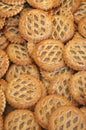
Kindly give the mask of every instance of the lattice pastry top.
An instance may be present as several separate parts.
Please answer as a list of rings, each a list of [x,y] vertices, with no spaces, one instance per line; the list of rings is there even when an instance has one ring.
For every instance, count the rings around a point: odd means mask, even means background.
[[[25,45],[15,44],[10,44],[7,48],[7,53],[9,57],[12,62],[18,65],[29,65],[27,64],[31,63],[32,60],[31,59],[29,55],[28,54],[27,49]]]
[[[7,70],[9,66],[9,61],[8,56],[5,51],[4,51],[0,49],[0,78],[3,77]]]
[[[33,64],[29,64],[26,66],[22,66],[14,64],[10,65],[10,66],[6,74],[6,80],[9,82],[15,78],[17,78],[19,75],[24,74],[29,74],[33,76],[38,79],[39,79],[39,72],[37,67],[35,67],[37,66]]]
[[[38,125],[35,118],[33,113],[31,111],[27,110],[22,110],[18,109],[20,110],[15,110],[11,112],[5,117],[4,126],[4,130],[41,130],[40,126]]]
[[[69,73],[63,73],[65,74],[60,74],[52,79],[50,83],[50,86],[48,88],[48,93],[51,94],[59,94],[64,97],[68,99],[70,102],[71,100],[71,103],[75,104],[75,102],[70,93],[69,88],[69,82],[71,78],[71,74]]]
[[[84,114],[84,115],[86,119],[86,106],[82,107],[80,109]]]
[[[73,97],[79,104],[86,105],[86,71],[82,71],[78,72],[71,77],[70,82],[69,88],[70,92]]]
[[[52,35],[53,39],[58,39],[56,40],[60,39],[62,42],[66,42],[72,38],[74,34],[74,25],[73,21],[65,16],[61,15],[56,15],[52,17],[53,29]]]
[[[51,18],[47,13],[47,12],[41,10],[35,9],[31,9],[33,10],[28,10],[24,12],[23,13],[20,19],[19,26],[20,32],[23,37],[28,41],[29,41],[29,40],[34,42],[38,42],[49,37],[51,35],[52,31],[52,25]]]
[[[25,3],[25,0],[2,0],[2,2],[7,4],[10,5],[21,5]]]
[[[10,42],[16,43],[20,43],[21,44],[25,42],[25,41],[21,36],[19,30],[19,18],[20,18],[17,14],[16,16],[9,18],[6,20],[6,24],[4,29],[4,33],[7,38]]]
[[[41,42],[40,43],[35,45],[32,56],[33,56],[34,59],[37,65],[41,68],[47,71],[55,71],[55,70],[60,68],[64,66],[65,65],[62,57],[63,51],[63,47],[64,47],[63,43],[59,42],[61,41],[50,39],[46,40],[45,40]]]
[[[38,122],[43,128],[48,129],[48,121],[50,116],[52,112],[56,110],[59,106],[70,105],[70,102],[61,96],[59,95],[49,95],[47,96],[46,96],[40,100],[39,101],[36,106],[35,109],[35,115]]]
[[[15,5],[11,6],[13,5],[8,5],[2,2],[0,2],[0,17],[9,17],[13,16],[17,14],[23,9],[23,5]]]
[[[61,3],[60,0],[27,0],[27,1],[32,7],[37,8],[44,10],[48,10],[53,8],[54,7],[58,7],[60,4]]]
[[[62,0],[62,6],[65,7],[70,8],[73,14],[76,10],[77,10],[80,5],[80,0]]]
[[[70,41],[68,41],[70,42],[66,44],[68,45],[66,45],[64,50],[63,57],[68,66],[69,66],[75,70],[86,70],[86,40],[82,38],[78,38],[74,39]]]
[[[81,35],[85,38],[86,38],[86,17],[85,17],[81,19],[78,25],[78,30]]]
[[[0,90],[4,91],[5,92],[8,84],[4,79],[0,79]]]
[[[57,110],[52,113],[50,118],[49,121],[49,129],[47,130],[57,130],[55,129],[62,130],[85,130],[86,128],[86,118],[85,120],[84,115],[78,108],[71,106],[64,106],[57,108]]]
[[[80,6],[77,11],[74,15],[75,22],[77,23],[84,17],[86,17],[86,0],[85,2],[81,2]]]
[[[28,108],[32,106],[40,99],[41,95],[41,91],[42,91],[40,82],[37,79],[30,75],[24,74],[25,75],[21,75],[14,79],[10,82],[7,88],[6,95],[7,100],[10,105],[16,108]]]

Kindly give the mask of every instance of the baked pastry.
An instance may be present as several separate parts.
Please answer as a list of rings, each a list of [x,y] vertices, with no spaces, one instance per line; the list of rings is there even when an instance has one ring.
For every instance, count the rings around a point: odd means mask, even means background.
[[[11,112],[5,117],[4,124],[4,130],[15,130],[13,129],[18,130],[22,130],[20,129],[27,130],[36,130],[34,129],[39,130],[41,130],[40,126],[38,125],[35,118],[33,113],[31,111],[27,110],[22,110],[18,109],[20,110],[15,110]]]
[[[6,24],[4,29],[4,33],[7,39],[12,43],[17,43],[18,45],[18,43],[22,44],[26,42],[25,41],[21,36],[19,30],[19,17],[20,19],[19,15],[16,15],[16,16],[8,18],[6,21]]]
[[[2,2],[7,4],[10,5],[21,5],[25,3],[25,0],[2,0]]]
[[[29,74],[33,76],[38,79],[40,78],[38,69],[36,65],[34,64],[29,64],[26,66],[19,65],[14,64],[10,65],[10,66],[7,72],[5,77],[6,77],[7,82],[9,82],[13,80],[13,79],[18,77],[19,75],[24,74]]]
[[[39,0],[40,1],[34,0],[27,0],[27,1],[32,7],[44,10],[48,10],[54,8],[52,7],[57,7],[61,4],[60,0],[41,0],[43,1]]]
[[[6,105],[6,100],[5,95],[3,91],[3,90],[0,89],[0,117],[2,115],[5,109]]]
[[[70,93],[69,88],[69,82],[71,78],[71,74],[69,73],[63,73],[65,74],[60,74],[52,79],[50,83],[50,86],[48,88],[48,93],[51,94],[58,94],[66,98],[68,99],[66,100],[69,100],[73,105],[77,105],[76,104]]]
[[[33,51],[32,56],[38,66],[43,69],[47,71],[54,71],[58,69],[59,69],[65,65],[62,57],[63,51],[64,46],[63,43],[57,40],[51,39],[47,39],[49,40],[44,40],[38,44],[36,44]]]
[[[83,113],[86,119],[86,107],[81,107],[80,109]]]
[[[30,40],[30,41],[34,42],[38,42],[44,39],[46,39],[51,35],[52,31],[52,25],[51,18],[48,14],[47,12],[41,10],[35,9],[31,9],[33,10],[29,10],[25,11],[25,14],[24,11],[20,18],[19,27],[21,35],[28,41]]]
[[[84,17],[86,17],[86,2],[81,2],[80,6],[76,12],[75,14],[74,12],[74,19],[77,24],[78,24],[80,20]]]
[[[0,78],[2,78],[6,72],[9,66],[9,60],[8,56],[5,51],[4,51],[0,49]]]
[[[78,28],[79,33],[85,38],[86,38],[86,17],[83,18],[79,21]]]
[[[9,104],[15,108],[29,108],[37,103],[37,101],[41,98],[42,92],[41,84],[40,81],[33,77],[34,76],[29,75],[25,74],[27,75],[23,74],[25,75],[20,75],[16,78],[11,81],[8,86],[6,92],[6,98]]]
[[[8,85],[8,84],[4,79],[0,79],[0,91],[1,89],[4,93],[5,92]]]
[[[48,129],[48,124],[49,126],[48,121],[50,116],[52,112],[56,110],[59,106],[70,105],[71,103],[67,100],[61,96],[59,95],[48,95],[50,96],[46,96],[40,100],[39,101],[36,105],[35,108],[35,116],[37,121],[43,128]]]
[[[58,108],[57,109],[57,110],[52,113],[49,119],[49,123],[48,127],[49,126],[48,130],[57,130],[55,129],[59,130],[63,130],[61,129],[66,130],[85,130],[86,128],[86,118],[85,120],[84,115],[78,108],[71,106],[62,106]]]
[[[5,23],[5,18],[0,18],[0,31],[2,29]]]
[[[76,101],[80,104],[85,105],[86,105],[86,86],[85,88],[86,84],[86,71],[81,71],[79,72],[78,72],[71,77],[70,82],[69,89],[71,94],[75,100]]]
[[[27,65],[32,62],[32,60],[28,54],[27,50],[26,45],[14,44],[10,44],[7,48],[7,50],[6,50],[10,60],[14,63],[18,65]]]
[[[54,15],[52,18],[53,27],[52,36],[53,39],[57,39],[58,41],[58,39],[62,41],[62,42],[66,42],[72,38],[74,34],[74,25],[73,21],[65,16],[61,15]]]
[[[3,119],[1,115],[0,118],[0,130],[3,130]]]
[[[4,18],[8,17],[6,18],[11,17],[17,14],[23,9],[23,5],[9,5],[4,3],[0,1],[0,17],[4,17]]]
[[[73,39],[67,43],[64,49],[63,53],[63,57],[67,65],[74,69],[75,70],[86,70],[86,39],[82,38],[76,38],[78,39]]]
[[[72,12],[72,13],[76,12],[76,11],[80,5],[80,0],[62,0],[62,6],[65,7],[70,8]]]
[[[3,30],[0,30],[0,49],[5,49],[9,43],[7,39],[4,34]]]

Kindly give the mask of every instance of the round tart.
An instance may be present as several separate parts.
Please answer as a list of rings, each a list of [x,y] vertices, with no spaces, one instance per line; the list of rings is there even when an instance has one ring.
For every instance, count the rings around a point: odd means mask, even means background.
[[[50,86],[48,88],[48,93],[51,94],[59,94],[64,97],[68,99],[70,101],[72,101],[70,102],[74,104],[74,101],[70,93],[69,88],[69,81],[71,77],[71,74],[69,73],[63,73],[65,74],[60,74],[52,79],[50,83]]]
[[[23,9],[23,5],[9,5],[2,2],[0,2],[0,17],[11,17],[17,14]]]
[[[4,33],[7,39],[12,43],[20,43],[21,44],[25,42],[25,41],[21,36],[19,30],[19,17],[20,19],[19,15],[16,15],[16,16],[9,18],[6,20],[6,25],[4,29]]]
[[[82,18],[86,17],[86,2],[81,2],[80,6],[77,11],[78,12],[74,13],[74,18],[76,23],[80,23],[79,22]]]
[[[6,80],[9,82],[15,78],[17,78],[19,75],[24,74],[29,74],[33,76],[38,79],[39,79],[39,72],[37,67],[35,66],[37,65],[31,64],[30,64],[26,66],[22,66],[14,64],[10,65],[10,66],[6,74]]]
[[[9,60],[7,55],[6,52],[0,49],[0,78],[3,77],[7,70],[9,66]]]
[[[41,95],[41,91],[42,91],[41,87],[41,83],[37,79],[30,75],[24,74],[25,75],[21,75],[11,81],[8,86],[6,92],[6,96],[8,103],[12,106],[16,108],[28,108],[32,106],[40,99]]]
[[[2,29],[5,23],[5,18],[0,18],[0,31]]]
[[[43,69],[47,71],[56,71],[54,70],[59,69],[65,65],[63,60],[62,58],[63,50],[64,46],[63,43],[57,40],[51,39],[47,39],[49,40],[45,40],[41,42],[40,43],[35,45],[32,56],[38,66]]]
[[[74,34],[74,25],[73,21],[65,16],[61,15],[56,15],[52,17],[53,28],[52,35],[53,39],[57,39],[58,41],[58,39],[62,41],[62,42],[66,42],[72,38]]]
[[[0,118],[0,130],[3,130],[3,119],[1,115]]]
[[[23,13],[20,18],[19,27],[21,35],[28,41],[29,41],[29,40],[34,42],[38,42],[44,39],[46,39],[51,35],[52,31],[52,25],[51,18],[48,14],[47,12],[41,10],[35,9],[31,9],[33,10],[28,10]]]
[[[80,38],[76,38],[78,39],[74,39],[70,41],[66,44],[65,49],[64,47],[63,57],[67,65],[74,69],[75,70],[86,70],[86,39]]]
[[[25,45],[15,44],[10,44],[7,48],[7,53],[9,57],[12,62],[18,65],[27,65],[32,62],[32,61],[29,55],[28,54],[27,49]]]
[[[6,100],[4,92],[0,89],[0,117],[2,115],[5,109],[6,104]]]
[[[86,71],[82,71],[78,72],[71,77],[70,82],[69,88],[70,92],[73,97],[79,104],[86,105]]]
[[[53,8],[54,7],[58,7],[60,4],[61,3],[60,0],[41,0],[43,1],[39,0],[27,0],[27,1],[32,7],[37,8],[44,10],[48,10]]]
[[[18,109],[20,110],[15,110],[11,112],[5,117],[4,124],[4,130],[41,130],[40,126],[38,125],[35,119],[34,115],[31,111],[27,110],[22,110]]]
[[[50,116],[53,111],[55,111],[55,108],[56,110],[59,106],[70,105],[70,102],[61,96],[59,95],[48,95],[50,96],[46,96],[40,100],[39,101],[36,105],[35,110],[35,116],[37,121],[43,128],[48,129],[48,121]]]
[[[10,5],[20,5],[25,3],[25,0],[2,0],[2,2],[7,4]]]
[[[49,129],[47,130],[85,130],[86,128],[86,118],[85,120],[84,115],[78,108],[71,106],[62,106],[58,108],[57,109],[57,110],[52,113],[50,118],[49,119]]]
[[[67,7],[67,8],[71,9],[72,13],[76,12],[76,11],[80,5],[80,0],[62,0],[62,5],[63,7]]]
[[[78,30],[81,35],[86,38],[86,17],[85,17],[81,19],[78,25]]]

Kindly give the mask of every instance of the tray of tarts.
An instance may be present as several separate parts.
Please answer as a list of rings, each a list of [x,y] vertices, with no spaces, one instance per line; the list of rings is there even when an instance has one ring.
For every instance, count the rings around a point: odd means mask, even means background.
[[[86,130],[86,0],[0,0],[0,130]]]

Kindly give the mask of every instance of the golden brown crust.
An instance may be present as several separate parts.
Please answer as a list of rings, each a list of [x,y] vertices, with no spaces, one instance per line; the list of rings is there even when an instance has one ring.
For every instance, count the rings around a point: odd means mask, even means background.
[[[5,51],[4,51],[0,49],[0,78],[2,78],[6,72],[9,66],[9,61],[8,56]]]
[[[2,115],[5,109],[6,105],[6,100],[5,95],[3,91],[4,90],[0,90],[0,117]]]
[[[27,130],[25,129],[30,130],[36,129],[37,130],[41,130],[40,126],[38,125],[35,119],[34,115],[31,111],[27,110],[22,110],[18,109],[20,110],[15,110],[11,112],[5,117],[4,124],[4,130],[7,130],[10,129],[8,130],[12,129],[10,130],[16,129],[14,128],[21,130],[19,129]]]
[[[74,19],[77,24],[78,24],[80,20],[84,17],[86,17],[86,2],[81,2],[80,6],[74,15]]]
[[[63,57],[67,65],[74,69],[75,70],[86,70],[86,39],[82,38],[78,38],[74,39],[68,42],[65,46],[63,53]]]
[[[58,41],[58,39],[62,41],[62,42],[66,42],[72,38],[74,34],[74,25],[73,21],[65,16],[61,15],[56,15],[52,17],[53,28],[52,35],[53,39],[57,39]]]
[[[2,29],[5,23],[5,18],[0,18],[0,31]]]
[[[49,126],[48,130],[53,130],[57,129],[60,130],[58,129],[71,130],[69,129],[74,130],[74,129],[77,130],[75,129],[79,130],[77,129],[82,130],[80,129],[85,130],[86,130],[86,118],[85,120],[84,115],[78,108],[71,106],[62,106],[58,108],[57,109],[57,110],[52,113],[50,118],[49,119]]]
[[[85,119],[86,117],[86,106],[84,106],[79,109],[83,112]]]
[[[61,3],[60,0],[41,0],[43,1],[39,0],[40,1],[32,0],[27,0],[27,1],[32,7],[44,10],[48,10],[53,8],[54,7],[58,7],[60,4]]]
[[[78,28],[79,33],[85,38],[86,38],[86,17],[83,18],[79,21]]]
[[[7,82],[9,82],[15,78],[17,78],[19,75],[24,74],[29,74],[33,76],[38,79],[40,78],[38,69],[36,65],[34,64],[29,64],[26,66],[22,66],[14,64],[10,65],[10,66],[6,74],[6,78]]]
[[[25,45],[15,44],[10,44],[7,48],[7,50],[6,50],[10,60],[14,63],[18,65],[27,65],[32,62],[32,60],[28,54],[27,49]]]
[[[3,118],[4,117],[0,116],[0,130],[3,130]]]
[[[4,79],[0,79],[0,91],[1,89],[4,93],[5,92],[8,85],[8,84]]]
[[[25,41],[21,36],[19,30],[19,18],[21,18],[17,15],[14,17],[8,18],[6,21],[6,25],[4,29],[4,33],[7,39],[12,43],[18,43],[16,44],[20,43],[21,44],[25,42]]]
[[[21,5],[25,3],[25,0],[2,0],[2,2],[7,4],[10,5]]]
[[[85,94],[86,90],[86,86],[85,88],[86,82],[86,71],[81,71],[79,72],[75,73],[77,74],[72,75],[71,80],[70,78],[70,82],[69,89],[71,94],[75,100],[76,101],[80,104],[85,105],[86,105],[86,92]]]
[[[0,47],[1,49],[5,49],[9,43],[7,39],[4,34],[3,30],[0,30]]]
[[[59,106],[70,105],[71,103],[67,100],[61,96],[59,95],[50,95],[46,96],[40,100],[39,101],[36,105],[35,110],[35,116],[37,121],[43,128],[48,129],[48,121],[50,116],[52,112],[56,110]]]
[[[23,9],[23,5],[15,5],[17,6],[13,5],[15,6],[4,4],[6,3],[0,2],[0,17],[6,17],[4,18],[9,17],[11,17],[17,14]]]
[[[32,76],[30,75],[25,74],[23,75],[18,76],[18,78],[13,79],[9,84],[6,91],[6,98],[9,104],[14,107],[17,108],[28,108],[34,105],[35,105],[40,98],[42,93],[41,91],[42,91],[41,87],[40,87],[41,85],[39,81],[40,80],[38,80]]]
[[[63,0],[62,5],[64,7],[70,8],[72,12],[72,13],[76,12],[79,6],[80,6],[80,1],[82,0]]]
[[[47,12],[41,10],[35,9],[31,9],[33,10],[28,10],[24,13],[22,15],[20,19],[19,26],[20,32],[23,37],[28,41],[38,42],[44,39],[46,39],[51,35],[52,31],[52,25],[51,18],[47,13]]]
[[[59,69],[64,66],[65,66],[64,62],[62,58],[63,48],[64,47],[63,43],[58,40],[50,39],[46,40],[45,40],[41,42],[40,43],[35,45],[32,55],[33,58],[38,66],[43,69],[47,71],[56,71],[54,70]]]

